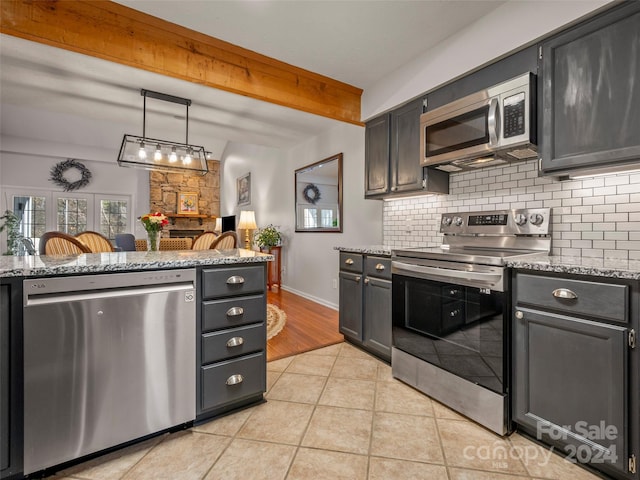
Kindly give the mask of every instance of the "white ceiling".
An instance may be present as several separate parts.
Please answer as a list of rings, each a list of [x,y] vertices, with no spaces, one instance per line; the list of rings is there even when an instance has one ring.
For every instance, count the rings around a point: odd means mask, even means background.
[[[411,1],[374,0],[332,1],[311,0],[306,1],[126,0],[119,3],[297,66],[365,89],[410,60],[499,6],[506,1],[419,0]],[[43,110],[76,117],[134,135],[142,134],[142,88],[193,99],[190,111],[190,143],[200,142],[218,157],[228,141],[287,148],[330,128],[336,121],[241,96],[5,35],[0,36],[0,100],[7,111],[39,112]],[[148,99],[147,108],[147,135],[177,141],[184,140],[184,106]],[[18,123],[13,115],[2,114],[0,127],[4,135],[24,135],[25,117]],[[31,133],[46,138],[47,132]]]

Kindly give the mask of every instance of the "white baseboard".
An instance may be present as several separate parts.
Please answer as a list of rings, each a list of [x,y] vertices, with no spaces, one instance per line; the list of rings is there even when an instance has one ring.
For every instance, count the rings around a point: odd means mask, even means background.
[[[339,309],[338,305],[327,301],[318,297],[313,296],[301,291],[292,288],[285,285],[281,285],[282,289],[302,297],[322,305],[332,309],[338,311]]]

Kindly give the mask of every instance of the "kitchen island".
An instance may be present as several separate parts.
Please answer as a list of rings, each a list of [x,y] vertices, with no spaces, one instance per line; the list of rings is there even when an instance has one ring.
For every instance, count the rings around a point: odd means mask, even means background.
[[[120,252],[87,254],[64,256],[0,256],[0,277],[30,277],[117,272],[185,268],[204,266],[267,262],[273,260],[272,255],[245,249],[231,249],[229,250],[209,250],[195,251],[189,250],[146,252]]]
[[[262,402],[266,386],[266,266],[273,256],[242,249],[217,251],[123,252],[66,256],[1,257],[0,262],[2,346],[1,427],[3,465],[0,478],[21,478],[25,474],[51,470],[94,454],[163,432],[184,428],[236,409]]]

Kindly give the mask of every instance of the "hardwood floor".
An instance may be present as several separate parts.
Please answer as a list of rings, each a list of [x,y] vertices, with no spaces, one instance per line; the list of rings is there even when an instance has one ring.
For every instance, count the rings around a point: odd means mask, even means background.
[[[338,324],[338,312],[334,310],[284,290],[279,289],[274,292],[268,291],[267,301],[281,309],[287,314],[287,323],[281,332],[267,342],[267,362],[296,354],[342,342],[345,338],[339,333]]]

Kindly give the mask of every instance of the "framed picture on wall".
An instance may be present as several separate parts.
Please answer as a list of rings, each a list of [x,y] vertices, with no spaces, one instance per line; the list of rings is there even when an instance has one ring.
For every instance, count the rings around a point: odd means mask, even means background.
[[[252,174],[248,173],[244,175],[237,178],[237,206],[249,205],[251,202],[251,175]]]
[[[177,214],[198,214],[198,194],[195,192],[178,192],[178,197]]]

